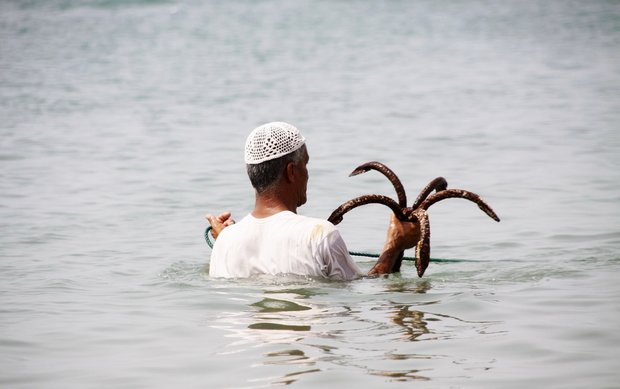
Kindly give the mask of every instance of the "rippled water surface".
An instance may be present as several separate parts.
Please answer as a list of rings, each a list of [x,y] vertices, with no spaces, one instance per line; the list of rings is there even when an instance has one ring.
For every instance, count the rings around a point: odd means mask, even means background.
[[[289,384],[295,387],[512,387],[613,388],[619,386],[620,294],[620,4],[616,1],[278,1],[17,0],[0,2],[0,386],[10,388],[170,388],[262,388]],[[388,182],[377,173],[347,178],[354,166],[369,160],[382,160],[399,174],[411,199],[432,177],[445,176],[451,186],[481,193],[503,220],[496,224],[469,202],[448,200],[432,207],[432,258],[458,260],[432,263],[422,279],[409,261],[398,275],[345,283],[292,277],[222,280],[208,278],[209,247],[204,243],[204,213],[231,210],[238,219],[251,210],[254,198],[243,168],[242,149],[246,134],[259,123],[283,119],[297,125],[307,138],[310,155],[309,201],[299,213],[326,218],[339,203],[364,193],[394,194]],[[339,226],[350,249],[377,253],[383,242],[388,216],[387,207],[369,206],[352,211]],[[358,257],[361,268],[370,269],[374,260]]]

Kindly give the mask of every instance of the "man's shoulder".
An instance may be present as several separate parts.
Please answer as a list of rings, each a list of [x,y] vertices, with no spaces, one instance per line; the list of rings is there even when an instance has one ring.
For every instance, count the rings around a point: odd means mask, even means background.
[[[320,242],[321,241],[328,236],[334,234],[338,235],[339,233],[336,227],[330,222],[324,219],[302,215],[293,214],[287,216],[290,229],[290,233],[308,237],[312,241]]]
[[[318,225],[322,226],[330,230],[334,230],[337,228],[333,224],[325,219],[314,217],[296,214],[291,212],[289,216],[292,219],[300,223],[308,224],[313,226]]]
[[[237,236],[237,234],[243,233],[243,230],[247,228],[251,223],[251,218],[248,214],[239,221],[228,226],[221,231],[218,237],[218,241],[225,240],[229,239],[229,236]]]

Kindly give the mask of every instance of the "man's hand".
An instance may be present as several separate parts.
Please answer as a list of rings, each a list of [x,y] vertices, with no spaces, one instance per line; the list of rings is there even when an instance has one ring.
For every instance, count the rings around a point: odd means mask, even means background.
[[[400,266],[400,261],[402,261],[402,252],[406,249],[416,246],[420,239],[421,235],[419,223],[407,222],[400,221],[392,212],[388,228],[386,241],[381,255],[377,262],[369,272],[368,275],[378,275],[391,273],[399,270]]]
[[[219,216],[215,217],[209,213],[205,217],[210,224],[212,228],[211,233],[214,239],[216,239],[223,229],[235,223],[230,212],[222,212]]]
[[[416,246],[420,239],[421,235],[419,223],[407,222],[400,221],[392,212],[387,234],[386,245],[386,249],[388,245],[398,250],[402,251]]]

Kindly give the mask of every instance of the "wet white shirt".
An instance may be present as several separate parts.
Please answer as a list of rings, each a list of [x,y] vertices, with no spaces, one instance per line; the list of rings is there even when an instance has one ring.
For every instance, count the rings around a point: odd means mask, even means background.
[[[209,273],[211,277],[243,278],[261,274],[292,274],[346,280],[358,278],[363,274],[351,257],[339,232],[331,223],[325,220],[298,215],[289,211],[284,211],[265,218],[256,218],[250,214],[245,217],[239,222],[224,229],[215,242],[211,256]]]

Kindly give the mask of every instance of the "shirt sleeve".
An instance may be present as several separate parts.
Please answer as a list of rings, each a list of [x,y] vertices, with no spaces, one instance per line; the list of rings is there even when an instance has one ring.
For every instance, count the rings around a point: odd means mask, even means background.
[[[327,277],[339,280],[350,280],[360,278],[363,274],[361,270],[354,261],[349,253],[346,245],[339,232],[336,230],[328,233],[326,237],[321,241],[319,250],[326,266]]]

